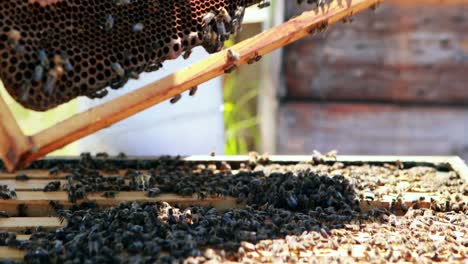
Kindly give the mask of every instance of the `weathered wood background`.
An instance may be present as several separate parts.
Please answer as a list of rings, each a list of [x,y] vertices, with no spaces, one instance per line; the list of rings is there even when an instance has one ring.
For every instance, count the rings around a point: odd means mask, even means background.
[[[398,1],[390,0],[380,6],[375,13],[370,11],[357,15],[353,23],[333,26],[324,34],[309,37],[285,48],[283,65],[285,89],[281,96],[279,111],[278,142],[278,153],[309,153],[316,149],[323,151],[336,149],[343,154],[394,154],[459,155],[468,160],[468,5],[426,5],[422,4],[403,5]],[[286,7],[286,19],[302,12],[291,0]]]

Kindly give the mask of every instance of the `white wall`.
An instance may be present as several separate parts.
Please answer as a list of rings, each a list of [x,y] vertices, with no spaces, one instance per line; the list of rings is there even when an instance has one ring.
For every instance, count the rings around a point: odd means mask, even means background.
[[[103,151],[113,154],[123,152],[129,155],[193,155],[208,154],[213,151],[222,155],[224,151],[224,129],[222,107],[222,83],[219,77],[204,84],[200,85],[197,93],[194,97],[188,96],[188,93],[184,93],[180,101],[175,104],[171,104],[167,101],[155,106],[99,132],[89,136],[78,142],[78,152],[99,152]],[[163,68],[155,72],[142,74],[139,79],[129,81],[125,87],[119,90],[110,90],[108,96],[101,100],[92,100],[85,98],[80,99],[80,112],[84,110],[136,89],[170,74],[208,56],[203,48],[196,48],[189,59],[185,60],[181,57],[176,60],[166,61]]]

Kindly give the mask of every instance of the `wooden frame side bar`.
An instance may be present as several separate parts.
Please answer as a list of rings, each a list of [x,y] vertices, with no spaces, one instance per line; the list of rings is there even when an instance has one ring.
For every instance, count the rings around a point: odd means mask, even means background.
[[[26,153],[30,150],[29,138],[25,136],[20,128],[6,103],[0,95],[0,157],[3,161],[5,166],[8,171],[12,171],[20,160],[20,156]]]
[[[252,59],[270,52],[308,35],[311,30],[320,26],[324,23],[333,24],[352,14],[356,14],[384,0],[361,0],[343,1],[337,0],[318,10],[309,11],[276,27],[244,41],[230,48],[240,54],[240,60],[233,62],[228,59],[226,50],[217,53],[204,60],[137,90],[82,113],[76,115],[64,121],[33,136],[34,152],[25,153],[16,167],[23,166],[43,156],[72,142],[98,131],[161,102],[173,97],[191,88],[218,76],[223,74],[225,70],[234,64],[238,66],[246,63]]]

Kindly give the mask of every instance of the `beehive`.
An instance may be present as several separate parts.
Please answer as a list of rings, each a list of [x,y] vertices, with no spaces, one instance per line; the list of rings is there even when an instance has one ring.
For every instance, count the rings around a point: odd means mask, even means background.
[[[94,158],[84,153],[80,159],[47,159],[34,162],[28,169],[13,174],[0,171],[0,259],[23,260],[27,263],[78,261],[132,263],[142,259],[149,263],[203,263],[210,259],[225,263],[290,262],[327,263],[340,260],[344,262],[399,261],[426,263],[435,260],[459,263],[467,259],[468,246],[466,222],[467,218],[467,166],[457,157],[379,157],[339,156],[336,162],[333,156],[289,157],[251,155],[247,157],[206,157],[139,159],[121,157],[113,158],[100,154]],[[7,198],[4,188],[16,191],[14,196]],[[157,188],[159,192],[149,196],[150,190]],[[55,188],[48,188],[52,182],[58,183]],[[85,192],[76,197],[80,189]]]
[[[201,45],[210,53],[220,51],[223,41],[239,30],[245,7],[258,3],[265,5],[261,0],[134,0],[50,1],[6,0],[0,2],[0,76],[8,92],[20,103],[27,108],[43,112],[78,96],[101,97],[107,95],[106,86],[116,89],[123,86],[129,78],[137,78],[141,72],[158,70],[164,60],[176,58],[184,52],[187,57],[193,47]],[[206,26],[203,20],[209,13],[222,14],[224,10],[229,14],[222,19],[207,20]]]

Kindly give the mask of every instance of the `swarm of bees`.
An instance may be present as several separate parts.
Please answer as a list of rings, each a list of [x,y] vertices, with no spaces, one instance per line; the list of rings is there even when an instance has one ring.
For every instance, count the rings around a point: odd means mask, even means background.
[[[410,204],[405,204],[400,196],[387,208],[373,208],[366,212],[361,210],[359,199],[367,199],[372,196],[379,197],[378,188],[382,183],[375,179],[405,178],[413,187],[434,181],[437,169],[430,167],[405,167],[400,162],[378,165],[346,165],[336,161],[336,151],[322,154],[315,150],[309,162],[293,164],[275,164],[269,156],[250,153],[246,163],[208,162],[202,163],[167,157],[149,160],[134,160],[122,154],[117,160],[104,153],[99,153],[94,156],[84,152],[78,162],[43,160],[33,164],[35,169],[50,169],[50,175],[69,174],[63,188],[68,191],[71,207],[52,200],[49,204],[64,224],[63,228],[49,232],[41,229],[33,231],[30,240],[18,240],[14,233],[0,233],[0,245],[26,250],[25,261],[47,263],[53,260],[58,262],[90,260],[128,262],[177,262],[186,259],[203,262],[209,260],[229,260],[257,262],[272,262],[283,257],[281,252],[292,252],[287,255],[304,256],[303,263],[315,260],[315,254],[309,254],[311,248],[337,251],[341,247],[359,244],[376,256],[366,256],[371,259],[416,261],[419,255],[432,260],[461,260],[468,243],[460,234],[465,235],[468,207],[465,202],[468,194],[467,184],[454,172],[450,172],[440,186],[427,186],[434,190],[458,194],[443,204],[431,200],[431,209],[421,209],[421,203],[427,199],[422,197]],[[244,204],[241,209],[232,208],[220,211],[212,207],[170,205],[166,202],[122,203],[112,208],[100,208],[96,201],[84,199],[89,192],[102,192],[103,197],[113,199],[119,191],[142,191],[150,198],[165,193],[175,193],[188,196],[196,195],[200,199],[215,196],[229,196]],[[444,247],[437,251],[424,248],[424,242],[436,234],[445,237]],[[125,176],[103,176],[99,174],[109,166],[115,172],[126,170]],[[19,204],[17,210],[19,216],[28,216],[26,204]],[[412,233],[397,241],[383,238],[380,234],[385,234],[388,238],[399,237],[409,229]],[[8,199],[14,199],[7,186],[0,186],[0,193],[8,193]],[[52,191],[61,187],[58,181],[47,184]],[[262,252],[272,252],[271,256],[262,260],[257,256]],[[356,237],[357,232],[370,234],[366,242],[362,236]],[[393,254],[402,250],[410,251],[417,254]],[[0,211],[0,218],[10,217],[7,211]],[[355,260],[351,249],[347,260]],[[406,216],[396,216],[399,210]],[[392,194],[393,190],[388,190],[386,195]]]

